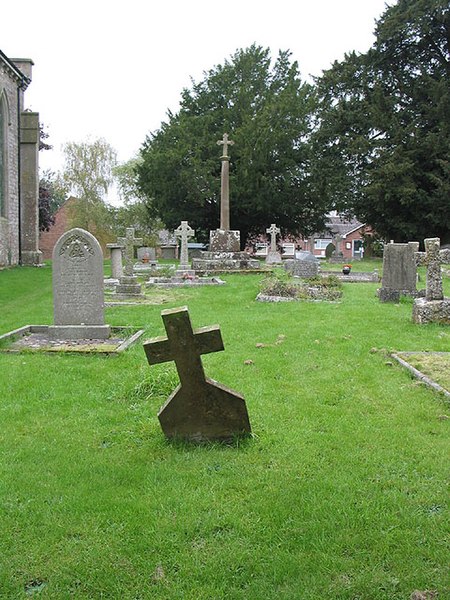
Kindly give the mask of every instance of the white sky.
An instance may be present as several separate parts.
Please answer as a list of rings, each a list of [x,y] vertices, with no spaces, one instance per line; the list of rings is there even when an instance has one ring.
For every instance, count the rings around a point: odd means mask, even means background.
[[[196,81],[202,80],[204,72],[223,62],[239,48],[247,48],[253,43],[270,48],[272,57],[276,57],[279,49],[292,51],[292,60],[297,60],[303,80],[318,74],[350,51],[366,52],[373,43],[375,22],[385,10],[386,0],[228,0],[220,2],[211,0],[76,0],[21,0],[1,7],[0,48],[8,57],[31,58],[35,64],[32,81],[25,95],[25,106],[39,113],[54,150],[39,153],[41,168],[58,171],[63,167],[61,147],[65,142],[103,137],[117,150],[119,161],[126,161],[138,151],[147,133],[156,130],[165,119],[167,109],[177,112],[182,89],[191,85],[191,77]]]

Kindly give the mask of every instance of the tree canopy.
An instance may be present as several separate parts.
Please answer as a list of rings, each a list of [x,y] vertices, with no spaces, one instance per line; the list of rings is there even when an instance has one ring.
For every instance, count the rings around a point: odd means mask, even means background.
[[[158,131],[147,136],[140,153],[142,161],[137,167],[138,186],[147,199],[149,210],[170,228],[176,228],[181,220],[187,220],[205,239],[208,230],[219,228],[221,152],[216,143],[226,133],[235,142],[230,154],[230,209],[231,229],[240,229],[243,242],[249,235],[259,233],[275,221],[285,233],[308,234],[323,225],[324,205],[310,190],[310,159],[307,141],[310,132],[313,97],[311,85],[301,82],[297,62],[291,62],[289,52],[280,52],[272,66],[269,49],[253,45],[245,50],[239,50],[228,60],[205,73],[203,80],[183,90],[178,114],[168,113],[168,119]]]
[[[316,192],[327,198],[330,205],[339,210],[353,213],[361,220],[370,224],[386,238],[404,241],[438,236],[444,241],[450,242],[450,10],[447,0],[400,0],[397,4],[388,8],[377,24],[375,45],[364,55],[348,54],[343,62],[336,62],[317,82],[318,99],[317,127],[311,141],[314,159],[312,170]]]

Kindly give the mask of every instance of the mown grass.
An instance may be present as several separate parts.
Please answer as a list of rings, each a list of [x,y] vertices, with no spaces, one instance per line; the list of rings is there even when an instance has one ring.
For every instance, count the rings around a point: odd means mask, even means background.
[[[162,308],[188,304],[194,327],[220,323],[226,351],[203,357],[207,375],[241,392],[246,398],[254,436],[231,446],[173,444],[165,441],[156,418],[157,410],[178,382],[173,363],[149,367],[140,343],[119,357],[48,355],[0,355],[0,597],[157,599],[319,599],[404,600],[415,590],[436,590],[442,599],[450,596],[447,567],[448,551],[448,445],[449,409],[442,396],[422,385],[389,358],[389,351],[450,351],[450,328],[436,325],[418,326],[411,322],[412,301],[386,305],[375,299],[376,284],[345,284],[342,303],[255,303],[261,275],[228,275],[226,286],[179,290]],[[29,323],[44,324],[52,322],[51,271],[22,268],[0,272],[0,334]],[[144,326],[147,338],[164,334],[159,305],[114,306],[105,310],[110,325]]]

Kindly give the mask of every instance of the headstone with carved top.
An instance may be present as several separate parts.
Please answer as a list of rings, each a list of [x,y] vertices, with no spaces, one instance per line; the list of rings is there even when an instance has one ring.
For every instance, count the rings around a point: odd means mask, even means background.
[[[181,221],[180,225],[174,232],[175,236],[181,240],[180,259],[179,267],[176,272],[176,276],[182,277],[187,275],[194,276],[196,272],[190,268],[188,250],[188,239],[195,235],[195,231],[189,226],[187,221]]]
[[[236,436],[250,433],[251,428],[244,398],[236,392],[205,376],[201,358],[202,354],[224,350],[220,329],[217,325],[193,330],[187,307],[161,311],[167,336],[150,340],[143,345],[148,361],[151,365],[171,361],[175,361],[180,383],[160,410],[158,417],[164,434],[169,438],[179,438],[197,442],[218,440],[223,441],[231,440]]]
[[[110,334],[110,326],[104,323],[103,270],[103,255],[100,245],[94,236],[85,230],[78,228],[74,228],[61,236],[55,245],[53,252],[53,281],[54,325],[49,327],[48,331],[50,339],[107,339]]]
[[[266,229],[266,233],[270,234],[271,238],[270,247],[269,251],[265,260],[266,263],[271,264],[278,264],[282,263],[282,259],[281,255],[277,250],[276,237],[280,232],[280,228],[274,224],[270,224],[272,225]]]
[[[450,324],[450,298],[445,298],[443,292],[441,265],[446,264],[450,264],[450,249],[440,249],[440,238],[428,238],[424,240],[425,252],[415,252],[415,259],[418,266],[426,266],[427,271],[426,280],[426,296],[415,300],[413,308],[413,320],[417,323],[422,323],[435,322],[445,324]]]

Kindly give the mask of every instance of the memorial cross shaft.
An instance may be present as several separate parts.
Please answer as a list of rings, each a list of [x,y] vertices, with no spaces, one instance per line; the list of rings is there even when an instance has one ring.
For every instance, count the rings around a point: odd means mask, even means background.
[[[217,144],[223,146],[223,153],[221,157],[222,164],[221,169],[221,193],[220,216],[220,229],[228,231],[230,228],[230,218],[229,195],[229,166],[228,145],[234,145],[234,141],[228,139],[228,134],[224,133],[222,140],[218,140]]]

